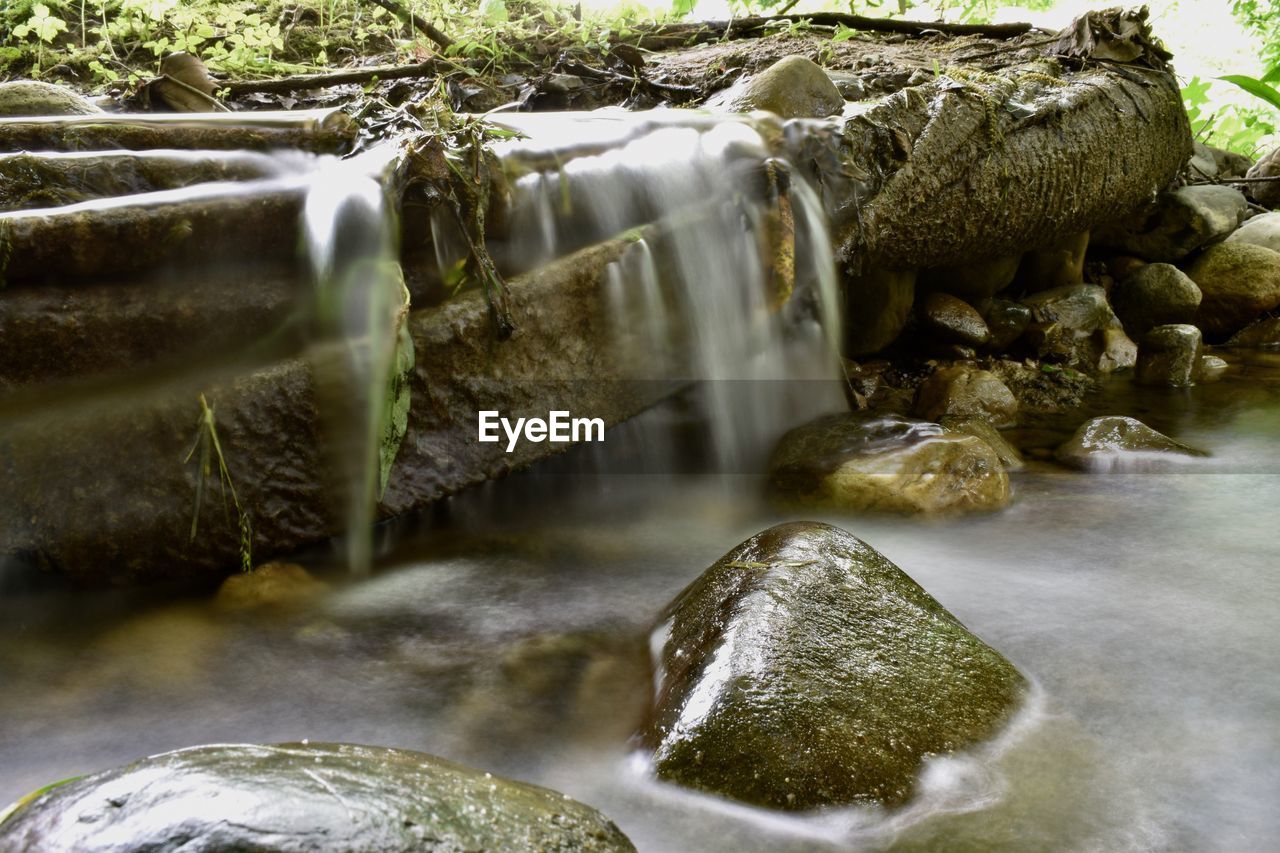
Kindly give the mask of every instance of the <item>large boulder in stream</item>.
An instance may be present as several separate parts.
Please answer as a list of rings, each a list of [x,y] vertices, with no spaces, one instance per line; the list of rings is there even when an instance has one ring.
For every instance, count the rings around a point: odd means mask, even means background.
[[[0,849],[102,851],[137,850],[403,851],[446,850],[629,851],[635,848],[613,823],[595,810],[554,791],[493,776],[425,754],[406,750],[341,744],[207,745],[169,752],[57,786],[20,807],[0,827]]]
[[[1207,248],[1188,268],[1187,273],[1203,293],[1196,323],[1207,335],[1224,337],[1236,332],[1264,313],[1280,306],[1280,252],[1243,242],[1229,242]]]
[[[646,737],[659,778],[770,808],[797,810],[854,802],[902,803],[910,796],[922,761],[929,755],[959,750],[993,736],[1019,702],[1025,680],[1005,658],[974,635],[894,564],[858,538],[825,523],[797,522],[773,527],[744,541],[713,565],[679,595],[662,618],[657,705]]]
[[[1010,481],[1000,457],[990,445],[973,435],[950,431],[937,424],[895,416],[839,414],[824,417],[791,430],[781,439],[770,462],[770,488],[777,502],[786,506],[827,508],[849,511],[874,511],[927,514],[993,510],[1007,505],[1011,498]]]

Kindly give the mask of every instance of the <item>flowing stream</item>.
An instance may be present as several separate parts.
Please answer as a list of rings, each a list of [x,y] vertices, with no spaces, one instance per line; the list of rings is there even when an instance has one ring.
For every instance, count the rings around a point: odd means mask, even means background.
[[[910,850],[1267,850],[1280,844],[1280,677],[1272,664],[1280,633],[1269,603],[1279,598],[1273,508],[1280,498],[1280,355],[1235,356],[1227,379],[1181,393],[1138,391],[1116,378],[1091,405],[1099,413],[1129,413],[1213,455],[1172,470],[1078,474],[1038,461],[1014,477],[1016,504],[991,516],[933,521],[865,516],[830,518],[882,551],[1034,681],[1033,696],[1003,737],[983,748],[929,764],[918,797],[903,809],[848,808],[801,816],[774,815],[652,781],[630,738],[652,689],[644,658],[645,638],[660,610],[708,565],[747,536],[784,518],[762,499],[762,458],[782,430],[843,405],[831,344],[838,336],[834,272],[820,204],[799,175],[789,174],[785,195],[794,218],[795,299],[778,309],[769,250],[777,203],[753,184],[774,156],[760,129],[742,121],[651,116],[643,123],[606,117],[561,121],[562,142],[532,134],[503,152],[515,182],[509,239],[493,251],[508,267],[532,266],[598,240],[665,220],[667,229],[641,233],[605,276],[618,343],[659,377],[702,381],[607,435],[604,445],[584,446],[387,527],[371,578],[348,572],[375,561],[363,541],[376,481],[377,420],[400,292],[391,213],[369,166],[320,173],[309,186],[305,223],[319,335],[346,341],[333,394],[351,393],[353,445],[337,451],[349,466],[351,545],[339,560],[323,550],[309,556],[329,588],[297,609],[267,613],[226,609],[203,594],[174,602],[143,591],[77,592],[9,585],[0,600],[0,803],[51,782],[193,743],[329,740],[416,748],[552,787],[604,810],[643,851]],[[1018,436],[1031,451],[1063,439],[1085,415]],[[452,265],[447,236],[437,229],[441,266]]]

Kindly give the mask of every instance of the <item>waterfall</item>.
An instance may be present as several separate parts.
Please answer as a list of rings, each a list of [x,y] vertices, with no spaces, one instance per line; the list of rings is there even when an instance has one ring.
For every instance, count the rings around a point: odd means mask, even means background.
[[[840,319],[833,255],[824,212],[814,190],[770,145],[773,127],[741,116],[715,116],[674,110],[646,115],[607,110],[596,113],[501,117],[528,137],[505,146],[502,152],[513,186],[509,238],[493,249],[514,269],[533,267],[573,250],[648,225],[654,232],[636,240],[608,271],[606,284],[619,346],[653,378],[683,378],[700,383],[698,402],[710,432],[715,469],[725,473],[756,473],[771,444],[786,428],[843,406],[837,361]],[[777,248],[779,207],[785,207],[790,221],[783,236],[794,253],[794,295],[781,306],[771,259]],[[769,175],[783,175],[784,188],[769,187]]]

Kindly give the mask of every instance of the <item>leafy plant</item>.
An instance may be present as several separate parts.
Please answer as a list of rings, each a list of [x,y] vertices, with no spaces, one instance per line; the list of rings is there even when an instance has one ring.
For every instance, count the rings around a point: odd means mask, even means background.
[[[53,14],[48,6],[42,3],[33,6],[31,10],[31,16],[23,23],[13,29],[13,37],[20,39],[25,39],[29,36],[35,36],[37,40],[37,67],[43,66],[43,48],[45,44],[52,44],[59,34],[67,30],[67,23],[59,17]]]

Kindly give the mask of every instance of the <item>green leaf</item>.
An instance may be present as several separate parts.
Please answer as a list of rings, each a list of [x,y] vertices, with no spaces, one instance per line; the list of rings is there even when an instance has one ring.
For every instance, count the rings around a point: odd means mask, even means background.
[[[1280,91],[1255,78],[1244,75],[1226,75],[1219,78],[1220,79],[1232,83],[1275,107],[1280,108]]]

